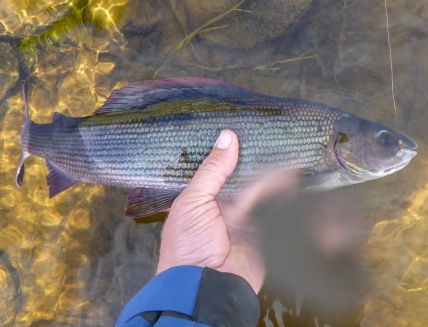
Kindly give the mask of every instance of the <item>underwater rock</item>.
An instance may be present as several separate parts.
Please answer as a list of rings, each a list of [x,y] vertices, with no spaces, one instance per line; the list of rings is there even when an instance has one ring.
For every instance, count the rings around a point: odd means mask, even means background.
[[[116,22],[115,26],[121,34],[119,38],[116,34],[114,40],[98,53],[97,65],[95,69],[97,89],[99,94],[105,90],[109,91],[102,93],[104,102],[110,94],[112,89],[121,87],[132,81],[152,78],[156,70],[163,65],[176,46],[186,36],[177,21],[168,0],[129,0],[129,3],[121,19]],[[193,61],[193,56],[186,48],[174,55],[174,60],[183,59],[184,63]],[[180,71],[168,72],[165,68],[165,74],[159,75],[166,78],[181,75]]]
[[[76,116],[93,112],[95,108],[105,101],[104,93],[109,94],[111,85],[107,85],[108,90],[106,92],[103,87],[99,88],[97,84],[99,77],[108,74],[108,69],[114,67],[114,62],[105,63],[103,58],[101,63],[98,55],[111,43],[110,39],[106,36],[102,41],[98,36],[94,37],[94,28],[77,26],[71,29],[64,37],[65,41],[61,43],[55,43],[46,48],[41,48],[37,54],[37,60],[30,70],[32,76],[37,83],[31,82],[31,96],[36,100],[30,115],[36,116],[39,121],[49,121],[47,114],[57,111],[72,116]],[[113,67],[104,67],[107,63]]]
[[[127,46],[128,50],[131,49],[136,53],[129,55],[127,59],[131,62],[138,62],[145,65],[151,65],[155,61],[160,61],[156,65],[162,62],[161,57],[166,55],[186,36],[177,21],[168,0],[130,0],[128,10],[126,10],[123,17],[117,24],[118,28],[128,41]]]
[[[13,322],[16,314],[17,305],[17,301],[18,287],[19,284],[16,271],[11,265],[7,258],[5,253],[0,253],[0,309],[1,307],[0,324],[2,326],[7,326]]]
[[[19,71],[18,60],[12,52],[12,48],[9,43],[0,43],[0,54],[1,52],[0,61],[0,101],[4,97],[7,91],[17,82],[19,75]]]
[[[63,17],[69,12],[70,8],[69,4],[72,1],[52,0],[44,0],[40,1],[34,0],[27,1],[5,0],[0,0],[0,36],[19,38],[29,36],[33,34],[42,32],[42,30]]]
[[[252,0],[243,2],[239,8],[229,13],[221,19],[206,28],[219,27],[223,27],[213,30],[198,34],[198,38],[212,43],[218,45],[236,49],[249,48],[278,37],[284,34],[290,26],[296,24],[308,10],[312,3],[312,0],[282,0],[276,1],[272,0],[262,1]],[[177,19],[185,30],[186,34],[189,34],[211,19],[229,10],[238,4],[239,2],[235,0],[222,0],[218,1],[206,0],[185,0],[183,1],[171,1],[172,7]]]

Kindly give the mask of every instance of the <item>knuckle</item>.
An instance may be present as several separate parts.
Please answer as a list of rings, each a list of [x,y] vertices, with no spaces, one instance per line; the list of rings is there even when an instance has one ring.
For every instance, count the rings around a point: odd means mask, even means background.
[[[214,173],[218,174],[219,172],[223,172],[224,167],[226,163],[224,158],[223,158],[219,156],[211,156],[204,160],[199,169],[200,170],[204,172],[210,173]]]

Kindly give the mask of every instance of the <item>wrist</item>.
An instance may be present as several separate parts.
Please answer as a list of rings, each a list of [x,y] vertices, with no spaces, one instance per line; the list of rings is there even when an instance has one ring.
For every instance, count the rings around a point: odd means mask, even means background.
[[[143,319],[152,325],[162,324],[167,322],[171,325],[177,325],[177,319],[209,326],[231,326],[252,327],[256,326],[260,313],[260,305],[256,294],[246,280],[237,275],[229,273],[222,273],[213,269],[190,266],[178,266],[169,269],[156,276],[128,302],[117,322],[115,327],[133,326],[134,321]]]

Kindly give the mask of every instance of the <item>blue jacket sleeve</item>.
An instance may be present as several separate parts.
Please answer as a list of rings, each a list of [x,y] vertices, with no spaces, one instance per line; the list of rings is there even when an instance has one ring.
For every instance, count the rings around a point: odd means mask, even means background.
[[[116,323],[115,327],[161,327],[172,326],[177,327],[198,326],[202,327],[217,326],[233,326],[252,327],[256,326],[260,313],[260,306],[256,295],[249,284],[242,277],[232,274],[219,272],[211,269],[192,266],[177,266],[163,272],[152,279],[127,303]]]

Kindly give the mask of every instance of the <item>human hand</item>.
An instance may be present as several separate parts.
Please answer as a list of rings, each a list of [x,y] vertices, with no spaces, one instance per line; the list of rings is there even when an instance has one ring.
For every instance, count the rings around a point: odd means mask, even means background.
[[[234,170],[238,160],[238,153],[239,145],[237,136],[233,131],[225,130],[220,135],[210,154],[202,164],[187,187],[174,202],[163,227],[159,261],[157,273],[178,265],[191,265],[211,268],[223,272],[233,273],[242,277],[250,284],[256,293],[260,290],[264,280],[265,272],[265,265],[258,244],[257,229],[248,217],[248,204],[252,201],[237,201],[233,205],[216,201],[215,197],[228,177]],[[252,191],[254,196],[258,191]]]

